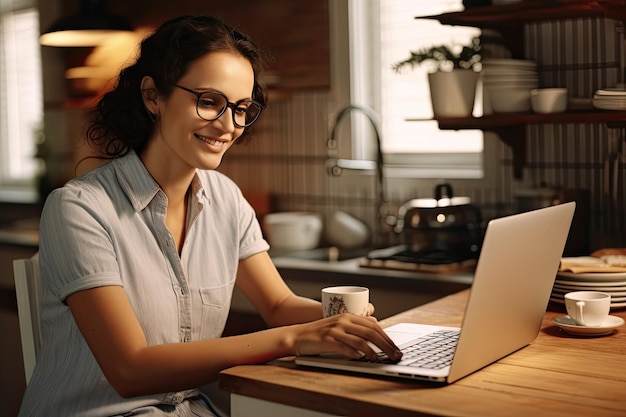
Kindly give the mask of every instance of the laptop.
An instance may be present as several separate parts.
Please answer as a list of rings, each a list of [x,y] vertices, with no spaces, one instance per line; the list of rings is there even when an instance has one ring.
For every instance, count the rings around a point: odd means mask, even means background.
[[[385,329],[397,346],[405,352],[401,362],[353,360],[334,355],[299,356],[294,360],[297,365],[376,375],[431,381],[450,384],[528,345],[535,339],[539,332],[565,245],[575,208],[575,201],[532,211],[494,219],[488,223],[462,323],[461,328],[409,323],[399,323]],[[415,345],[420,349],[432,342],[443,343],[443,347],[438,347],[438,361],[423,359],[424,353],[409,353],[405,349]]]

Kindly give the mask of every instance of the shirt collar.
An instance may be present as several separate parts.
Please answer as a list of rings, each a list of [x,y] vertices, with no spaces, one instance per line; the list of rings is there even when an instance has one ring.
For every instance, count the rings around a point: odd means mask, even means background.
[[[145,166],[137,154],[132,150],[124,156],[114,159],[113,162],[121,186],[127,197],[133,206],[134,210],[138,212],[146,208],[147,206],[162,189],[147,170]],[[193,202],[201,206],[203,201],[207,201],[206,189],[196,171],[191,184],[191,193]]]

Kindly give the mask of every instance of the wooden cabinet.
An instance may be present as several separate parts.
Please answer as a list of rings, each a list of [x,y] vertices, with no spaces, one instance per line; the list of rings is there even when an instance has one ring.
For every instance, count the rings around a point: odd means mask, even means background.
[[[498,30],[508,42],[513,58],[524,58],[523,27],[527,23],[577,18],[602,17],[626,21],[626,3],[622,0],[532,0],[501,5],[471,8],[463,11],[446,13],[432,16],[419,16],[415,19],[434,19],[443,24],[469,26]],[[626,128],[626,111],[608,111],[595,109],[590,106],[558,114],[512,113],[491,115],[480,117],[438,119],[439,127],[446,130],[478,129],[495,132],[513,151],[514,174],[515,178],[521,178],[526,159],[525,138],[525,126],[530,124],[605,123],[611,128]]]

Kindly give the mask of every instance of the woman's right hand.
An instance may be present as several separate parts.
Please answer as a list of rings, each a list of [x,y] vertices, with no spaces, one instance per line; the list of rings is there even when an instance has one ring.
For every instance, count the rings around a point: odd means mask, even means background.
[[[347,357],[356,359],[366,356],[372,361],[377,361],[377,352],[371,347],[370,343],[378,347],[392,360],[398,360],[402,357],[402,353],[380,326],[374,317],[364,317],[346,313],[300,325],[294,326],[297,330],[293,342],[296,355],[312,355],[324,353],[337,353]]]

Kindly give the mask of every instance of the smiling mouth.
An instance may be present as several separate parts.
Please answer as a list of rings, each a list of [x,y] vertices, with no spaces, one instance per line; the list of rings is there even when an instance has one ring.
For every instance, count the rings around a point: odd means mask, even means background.
[[[219,148],[224,146],[226,142],[221,141],[207,137],[196,134],[194,134],[195,137],[208,144]]]

